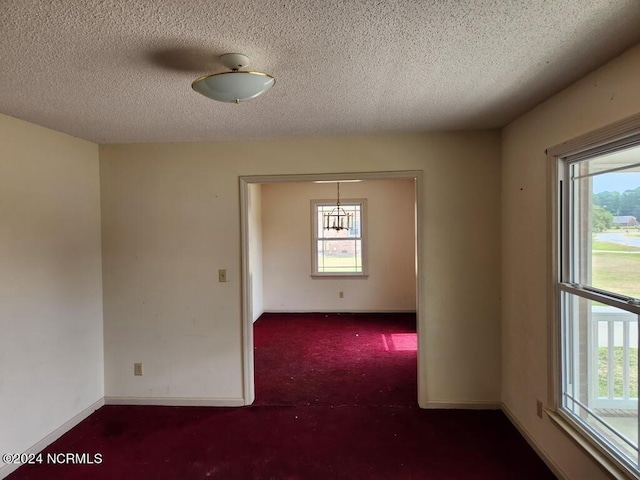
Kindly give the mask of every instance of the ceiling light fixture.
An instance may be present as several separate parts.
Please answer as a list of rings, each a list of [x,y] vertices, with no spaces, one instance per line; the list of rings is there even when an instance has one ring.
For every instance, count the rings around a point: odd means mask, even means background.
[[[239,70],[248,66],[249,59],[245,54],[229,53],[220,56],[221,63],[232,71],[206,75],[193,81],[192,88],[197,92],[211,99],[223,102],[238,103],[252,99],[268,91],[275,83],[274,77],[265,73]]]
[[[341,231],[342,230],[351,230],[352,214],[347,212],[341,207],[340,200],[339,182],[337,182],[337,200],[336,207],[333,208],[330,213],[324,215],[324,229],[329,230]]]

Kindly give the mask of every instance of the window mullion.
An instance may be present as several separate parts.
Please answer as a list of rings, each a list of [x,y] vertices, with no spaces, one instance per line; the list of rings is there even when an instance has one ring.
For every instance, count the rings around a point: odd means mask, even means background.
[[[560,280],[566,282],[573,282],[574,277],[573,272],[573,255],[571,246],[574,245],[574,239],[571,227],[573,223],[572,204],[572,191],[570,179],[570,167],[565,162],[560,170],[560,186],[559,199],[561,203],[560,208],[560,217],[561,222],[559,230],[561,235],[560,244],[560,253],[561,262]]]

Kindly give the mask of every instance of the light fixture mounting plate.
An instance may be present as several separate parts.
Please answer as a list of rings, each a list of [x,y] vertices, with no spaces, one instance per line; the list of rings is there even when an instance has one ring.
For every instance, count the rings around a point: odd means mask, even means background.
[[[249,63],[249,59],[246,55],[237,53],[228,53],[220,56],[220,60],[223,65],[232,70],[238,70],[242,68],[246,68]]]

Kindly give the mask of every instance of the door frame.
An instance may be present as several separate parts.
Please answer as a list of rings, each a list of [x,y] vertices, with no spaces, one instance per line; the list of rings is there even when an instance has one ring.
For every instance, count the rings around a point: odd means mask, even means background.
[[[404,171],[361,172],[281,175],[251,175],[239,177],[240,195],[241,257],[241,318],[243,389],[244,405],[251,405],[255,399],[255,392],[252,293],[251,281],[249,274],[250,268],[248,207],[249,209],[249,185],[254,184],[354,180],[372,180],[415,179],[415,206],[414,210],[415,220],[414,228],[415,238],[414,242],[416,270],[416,325],[418,341],[417,362],[417,378],[418,404],[422,405],[426,395],[424,389],[422,372],[426,365],[424,361],[426,357],[424,333],[427,329],[422,324],[425,318],[424,313],[422,286],[424,282],[424,250],[421,240],[423,236],[423,222],[421,212],[423,201],[423,171]]]

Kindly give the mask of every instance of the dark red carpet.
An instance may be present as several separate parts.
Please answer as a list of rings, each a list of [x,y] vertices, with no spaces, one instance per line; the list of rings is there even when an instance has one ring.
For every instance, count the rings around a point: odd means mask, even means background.
[[[368,405],[372,406],[417,405],[417,374],[416,325],[415,314],[315,314],[298,315],[263,314],[254,327],[256,405]]]
[[[7,478],[12,479],[114,480],[119,479],[251,479],[255,480],[334,479],[431,479],[435,480],[476,479],[550,479],[555,478],[500,411],[422,410],[415,405],[415,358],[412,316],[322,315],[267,315],[255,324],[257,405],[245,408],[143,407],[105,406],[49,447],[46,452],[101,453],[103,459],[100,465],[27,465]],[[406,386],[402,379],[414,382]]]

